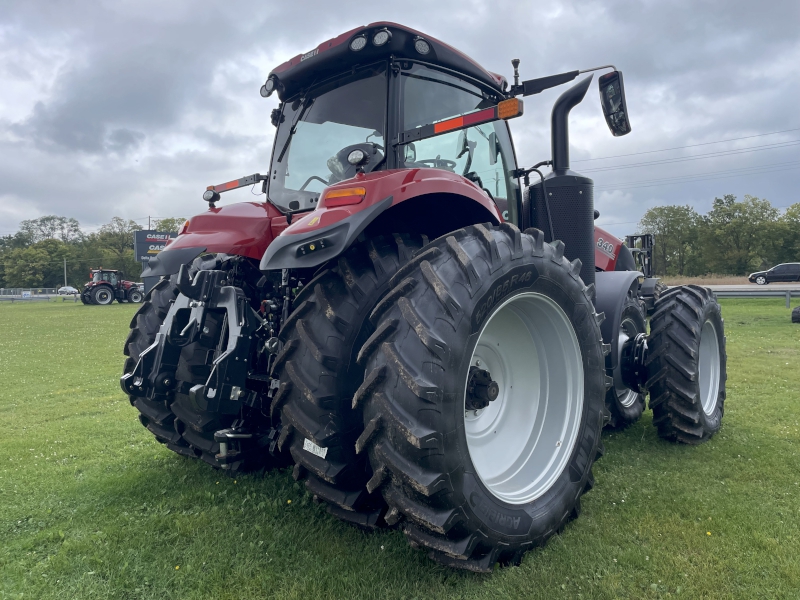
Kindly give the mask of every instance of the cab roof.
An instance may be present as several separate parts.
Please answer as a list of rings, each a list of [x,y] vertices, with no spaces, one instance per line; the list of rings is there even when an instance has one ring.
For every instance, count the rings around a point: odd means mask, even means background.
[[[472,78],[501,93],[508,87],[505,77],[488,71],[460,51],[432,37],[402,25],[390,22],[377,22],[355,28],[320,44],[305,54],[300,54],[273,69],[268,76],[277,79],[277,92],[281,101],[285,101],[315,83],[359,65],[387,59],[391,56],[398,60],[407,59],[423,61],[452,70]],[[391,34],[390,40],[381,46],[374,46],[371,37],[384,28]],[[360,36],[365,36],[366,43],[361,50],[355,51],[350,48],[351,41]],[[415,42],[420,38],[429,43],[429,52],[422,54],[415,49]]]

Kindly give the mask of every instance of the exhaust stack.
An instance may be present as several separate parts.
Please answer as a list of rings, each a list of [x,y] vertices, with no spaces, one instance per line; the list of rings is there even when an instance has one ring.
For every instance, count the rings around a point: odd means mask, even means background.
[[[551,142],[553,169],[557,174],[562,174],[568,170],[570,165],[569,156],[569,142],[568,119],[570,111],[583,100],[593,77],[591,75],[567,90],[559,97],[554,105],[551,116]]]
[[[580,259],[582,264],[580,275],[586,285],[595,282],[595,258],[593,180],[569,170],[569,148],[568,117],[571,110],[582,101],[592,79],[591,75],[566,91],[558,98],[552,110],[551,125],[553,172],[547,175],[543,186],[541,182],[527,188],[523,204],[530,207],[531,222],[533,226],[545,232],[545,239],[549,241],[560,240],[565,243],[565,255],[569,260]],[[552,221],[552,236],[549,228]]]

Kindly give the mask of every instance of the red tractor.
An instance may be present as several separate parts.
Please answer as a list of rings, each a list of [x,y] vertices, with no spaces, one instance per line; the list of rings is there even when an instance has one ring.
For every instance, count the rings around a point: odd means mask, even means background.
[[[725,396],[726,356],[721,310],[710,290],[694,286],[674,287],[656,297],[656,280],[639,271],[636,256],[622,241],[594,226],[593,181],[569,169],[568,114],[586,95],[591,75],[561,94],[552,111],[552,157],[529,168],[519,167],[507,121],[523,114],[522,97],[574,80],[582,72],[611,69],[599,78],[600,106],[614,136],[630,132],[621,72],[608,66],[519,82],[517,59],[512,85],[445,43],[403,26],[384,22],[353,29],[273,69],[260,92],[279,97],[271,122],[277,127],[269,171],[206,189],[209,210],[192,218],[169,247],[151,260],[144,276],[162,276],[132,323],[121,384],[146,428],[173,451],[231,471],[294,463],[294,476],[337,517],[364,527],[402,526],[410,542],[443,564],[479,572],[519,561],[527,550],[542,543],[580,513],[580,496],[593,487],[592,463],[603,453],[603,426],[623,427],[641,417],[647,394],[660,437],[674,442],[701,444],[719,430]],[[261,183],[264,201],[217,206],[222,191]],[[648,333],[645,305],[654,304]]]
[[[140,283],[124,280],[124,275],[122,271],[107,269],[92,269],[89,273],[90,280],[85,285],[80,297],[83,304],[110,305],[115,299],[121,303],[126,302],[139,303],[143,301],[144,294]]]

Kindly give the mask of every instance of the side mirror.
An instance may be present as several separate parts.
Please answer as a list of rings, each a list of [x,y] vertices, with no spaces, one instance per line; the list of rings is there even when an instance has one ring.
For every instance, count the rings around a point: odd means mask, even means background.
[[[614,136],[623,136],[631,132],[624,92],[623,77],[621,71],[614,71],[601,76],[598,81],[602,108],[605,119],[609,128]]]

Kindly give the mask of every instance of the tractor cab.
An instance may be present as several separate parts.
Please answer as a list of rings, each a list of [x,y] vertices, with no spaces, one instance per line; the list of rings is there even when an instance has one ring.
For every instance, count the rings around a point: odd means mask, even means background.
[[[92,283],[106,282],[113,286],[116,286],[118,281],[118,271],[114,270],[92,270],[90,273],[90,278]],[[122,273],[119,271],[119,277],[122,278]]]
[[[506,209],[509,192],[516,193],[516,182],[510,174],[517,168],[507,122],[495,119],[427,138],[413,139],[413,133],[451,118],[494,107],[502,97],[501,90],[484,81],[442,69],[440,65],[419,59],[398,60],[376,54],[371,65],[357,66],[307,90],[301,90],[281,104],[275,119],[278,125],[269,178],[265,187],[268,199],[281,209],[298,212],[315,209],[326,187],[353,178],[358,174],[397,169],[441,169],[464,177],[475,184],[503,213]],[[362,57],[353,52],[354,63]]]

